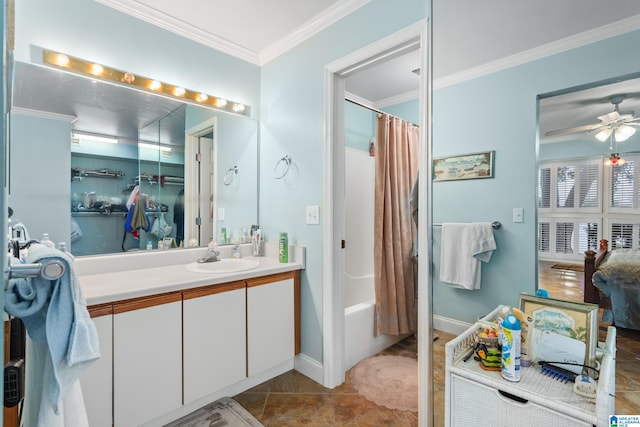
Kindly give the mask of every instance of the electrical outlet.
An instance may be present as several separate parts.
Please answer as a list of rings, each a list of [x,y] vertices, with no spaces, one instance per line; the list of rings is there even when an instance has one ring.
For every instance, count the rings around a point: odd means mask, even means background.
[[[319,206],[307,206],[306,209],[306,224],[319,224]]]
[[[513,222],[516,223],[520,223],[524,222],[523,213],[523,208],[513,208]]]

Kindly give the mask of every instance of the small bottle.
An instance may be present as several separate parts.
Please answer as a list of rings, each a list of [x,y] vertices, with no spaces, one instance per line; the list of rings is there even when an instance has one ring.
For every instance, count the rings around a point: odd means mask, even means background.
[[[72,259],[74,258],[72,254],[68,251],[66,244],[66,242],[59,242],[57,245],[57,249],[64,253]]]
[[[223,227],[221,230],[221,243],[222,245],[226,245],[227,243],[227,232],[226,228]]]
[[[55,243],[51,240],[48,233],[43,233],[40,243],[48,247],[52,247],[53,248],[55,247]]]
[[[153,244],[151,240],[148,240],[146,247],[146,251],[147,250],[149,251],[153,249]]]
[[[520,381],[521,333],[521,324],[515,315],[510,313],[505,318],[502,323],[502,350],[502,355],[501,372],[504,379],[515,382]]]
[[[279,262],[283,263],[287,263],[288,261],[288,236],[286,232],[282,232],[280,233],[279,244]]]

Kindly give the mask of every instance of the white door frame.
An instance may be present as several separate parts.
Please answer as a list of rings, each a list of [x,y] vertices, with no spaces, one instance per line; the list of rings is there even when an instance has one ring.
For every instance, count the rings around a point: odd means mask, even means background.
[[[344,122],[345,76],[383,58],[385,54],[419,41],[421,52],[420,96],[420,166],[419,187],[421,194],[430,195],[431,175],[430,155],[431,137],[431,96],[432,82],[431,73],[430,20],[425,19],[333,62],[325,66],[325,151],[324,192],[323,215],[325,222],[323,235],[323,385],[332,388],[344,383],[344,255],[341,245],[344,234],[344,163]],[[419,202],[419,237],[418,320],[418,351],[420,392],[419,407],[420,426],[431,426],[433,422],[432,321],[430,266],[431,243],[431,215],[428,197],[420,197]]]
[[[195,159],[197,151],[197,147],[200,137],[208,133],[213,130],[213,154],[212,164],[217,166],[217,117],[213,117],[185,130],[185,174],[184,217],[190,220],[185,221],[184,232],[184,241],[185,246],[188,244],[189,240],[194,238],[199,239],[199,235],[195,232],[195,225],[192,221],[196,218],[198,202],[198,198],[202,197],[198,189],[198,183],[200,179]],[[213,171],[213,186],[212,190],[215,196],[217,190],[217,171]],[[213,228],[215,231],[216,216],[217,214],[216,209],[213,209]],[[200,242],[200,246],[206,246],[209,242]],[[203,220],[208,220],[208,218],[200,219]]]

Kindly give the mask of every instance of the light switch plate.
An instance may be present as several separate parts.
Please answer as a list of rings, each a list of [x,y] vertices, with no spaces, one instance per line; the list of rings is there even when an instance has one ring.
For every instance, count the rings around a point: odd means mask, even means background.
[[[225,217],[225,208],[218,208],[218,221],[224,221]]]
[[[319,224],[319,206],[306,206],[306,224]]]
[[[524,222],[523,213],[523,208],[513,208],[513,222],[516,223],[520,223]]]

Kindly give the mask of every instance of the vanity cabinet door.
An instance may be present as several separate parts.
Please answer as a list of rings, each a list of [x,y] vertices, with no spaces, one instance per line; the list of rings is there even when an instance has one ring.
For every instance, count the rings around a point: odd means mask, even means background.
[[[137,426],[174,410],[182,406],[182,295],[178,292],[114,304],[113,340],[114,350],[113,370],[114,404],[114,425],[118,427]]]
[[[246,322],[245,283],[241,281],[207,287],[183,292],[184,397],[184,403],[187,404],[229,386],[246,378]]]
[[[112,305],[89,308],[89,313],[96,327],[101,357],[86,370],[80,378],[80,382],[89,423],[90,427],[111,427],[113,417],[112,363],[113,359],[112,350],[113,314]]]
[[[247,317],[248,375],[252,376],[292,359],[298,351],[298,318],[299,272],[291,272],[247,280]]]

